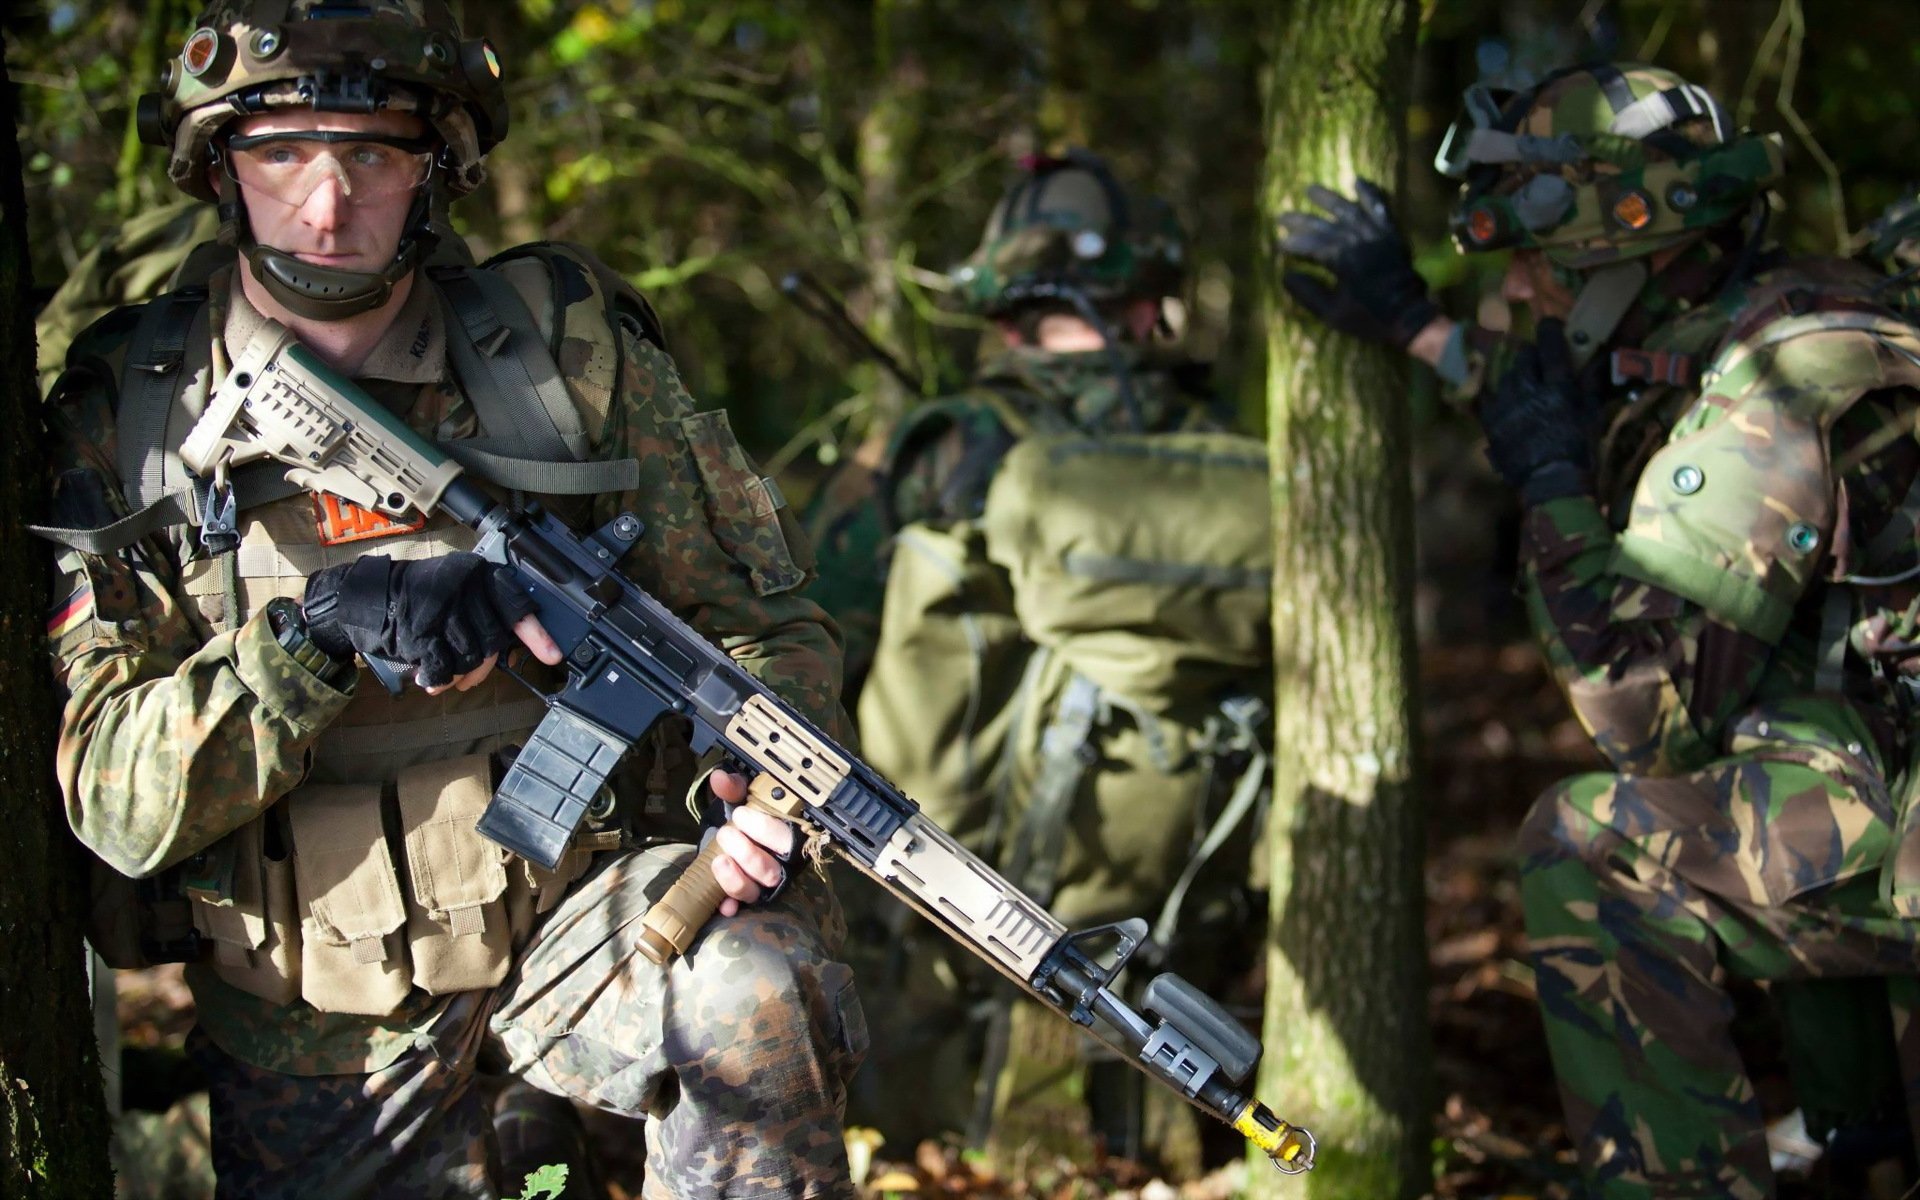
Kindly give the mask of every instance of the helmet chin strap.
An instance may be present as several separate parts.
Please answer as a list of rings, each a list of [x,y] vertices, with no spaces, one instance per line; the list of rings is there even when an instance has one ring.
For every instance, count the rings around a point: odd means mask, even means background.
[[[1607,342],[1638,298],[1651,273],[1645,258],[1636,258],[1605,265],[1590,271],[1566,319],[1568,343],[1574,368],[1583,368]]]
[[[220,172],[218,182],[222,220],[234,224],[236,246],[247,261],[251,273],[276,302],[295,315],[322,322],[344,320],[378,308],[388,301],[396,284],[414,270],[437,238],[430,226],[432,180],[419,191],[410,210],[405,231],[392,262],[379,272],[363,272],[314,265],[280,249],[258,243],[237,186],[231,178]]]

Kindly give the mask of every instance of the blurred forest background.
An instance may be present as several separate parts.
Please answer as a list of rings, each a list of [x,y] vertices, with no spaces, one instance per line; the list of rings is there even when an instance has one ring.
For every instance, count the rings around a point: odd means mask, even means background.
[[[990,205],[1023,154],[1079,144],[1108,154],[1121,178],[1169,199],[1190,233],[1193,274],[1176,323],[1254,430],[1263,426],[1265,297],[1259,294],[1262,72],[1290,70],[1287,47],[1262,44],[1272,0],[455,0],[465,26],[500,46],[513,110],[511,136],[489,159],[492,181],[453,213],[480,255],[537,237],[589,244],[652,298],[694,395],[730,410],[736,430],[797,498],[916,398],[784,300],[779,283],[791,271],[813,275],[933,392],[966,377],[981,330],[947,301],[947,270],[973,248]],[[1512,829],[1539,789],[1589,762],[1585,739],[1538,670],[1509,596],[1511,522],[1467,419],[1439,404],[1430,378],[1413,381],[1430,845],[1427,879],[1437,1086],[1434,1152],[1439,1196],[1564,1195],[1570,1175],[1527,973],[1508,857]],[[1458,315],[1489,306],[1503,264],[1490,255],[1468,266],[1444,236],[1450,186],[1427,167],[1468,83],[1523,86],[1557,65],[1593,58],[1652,59],[1710,87],[1748,125],[1784,133],[1791,169],[1774,232],[1794,250],[1848,251],[1863,226],[1917,180],[1920,10],[1909,0],[1423,0],[1401,212],[1423,271]],[[191,27],[193,0],[40,2],[6,7],[7,66],[19,90],[36,285],[48,292],[118,222],[172,200],[159,152],[139,145],[131,126],[132,105]],[[128,990],[129,1040],[163,1046],[180,1033],[179,991],[164,981]],[[950,1191],[1009,1186],[955,1178]]]

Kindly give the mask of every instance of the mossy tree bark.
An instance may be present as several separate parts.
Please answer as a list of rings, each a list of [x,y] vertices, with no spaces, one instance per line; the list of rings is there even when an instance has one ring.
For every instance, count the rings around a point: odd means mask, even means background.
[[[15,129],[15,92],[4,66],[4,35],[0,33],[0,105],[7,118],[0,141],[0,313],[0,363],[8,363],[0,391],[0,539],[0,802],[8,810],[0,828],[0,976],[0,1191],[0,1195],[106,1198],[113,1194],[98,1052],[92,1034],[81,925],[86,878],[64,827],[55,791],[50,740],[53,703],[42,642],[47,573],[45,549],[24,531],[28,521],[38,519],[45,479],[40,445],[24,186]]]
[[[1255,1171],[1252,1195],[1370,1200],[1417,1196],[1430,1188],[1428,1050],[1421,915],[1422,812],[1417,789],[1407,371],[1402,355],[1334,334],[1289,304],[1276,303],[1267,328],[1269,429],[1275,522],[1276,781],[1270,832],[1272,892],[1262,1096],[1284,1116],[1313,1130],[1321,1141],[1320,1165],[1301,1187]],[[1315,181],[1350,192],[1356,174],[1393,186],[1402,171],[1414,17],[1412,0],[1316,0],[1275,7],[1265,92],[1266,166],[1262,200],[1265,216],[1309,208],[1303,193]],[[1277,270],[1266,283],[1279,296]]]

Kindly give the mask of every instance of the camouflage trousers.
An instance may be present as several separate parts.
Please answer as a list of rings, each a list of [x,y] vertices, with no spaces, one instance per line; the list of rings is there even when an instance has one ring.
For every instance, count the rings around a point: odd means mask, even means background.
[[[196,1029],[190,1047],[209,1076],[214,1163],[221,1197],[431,1200],[517,1194],[521,1182],[497,1180],[489,1112],[473,1076],[482,1052],[505,1060],[510,1072],[548,1092],[646,1122],[646,1198],[722,1197],[746,1200],[854,1196],[841,1129],[845,1090],[867,1047],[864,1019],[849,969],[831,956],[844,928],[829,887],[810,871],[799,873],[780,900],[714,921],[686,955],[664,970],[637,952],[641,915],[670,885],[691,846],[608,856],[542,921],[501,986],[458,996],[398,1062],[371,1074],[301,1077],[252,1067],[223,1053]]]
[[[1761,750],[1729,758],[1693,774],[1662,778],[1593,774],[1565,781],[1538,800],[1520,831],[1522,894],[1539,999],[1568,1122],[1592,1196],[1613,1200],[1715,1197],[1754,1200],[1775,1195],[1760,1108],[1733,1038],[1729,977],[1775,981],[1841,977],[1905,977],[1920,971],[1920,923],[1890,915],[1876,885],[1894,825],[1884,786],[1861,787],[1807,764],[1808,755]],[[1920,1030],[1896,1023],[1901,1062],[1914,1063]]]

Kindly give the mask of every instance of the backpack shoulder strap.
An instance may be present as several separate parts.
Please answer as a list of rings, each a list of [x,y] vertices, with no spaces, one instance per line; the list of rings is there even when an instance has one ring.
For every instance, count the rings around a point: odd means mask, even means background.
[[[1012,395],[995,388],[982,387],[917,406],[897,427],[886,455],[878,492],[889,529],[899,529],[905,521],[899,505],[898,486],[916,464],[953,430],[961,431],[962,444],[959,458],[945,472],[934,495],[929,498],[934,515],[948,520],[971,515],[984,501],[988,486],[1006,452],[1035,429],[1030,412]]]
[[[117,465],[125,498],[136,509],[148,506],[169,489],[165,462],[168,420],[190,372],[184,369],[188,349],[197,333],[203,343],[207,332],[208,290],[204,286],[182,288],[145,303],[129,344],[118,383],[117,432]]]
[[[231,522],[239,511],[295,494],[302,489],[271,463],[252,464],[233,473],[231,495],[215,498],[206,482],[186,471],[173,455],[173,419],[197,367],[193,354],[208,343],[209,292],[203,284],[174,289],[142,306],[129,341],[118,382],[116,466],[130,513],[103,527],[82,529],[35,525],[27,527],[35,535],[91,555],[113,554],[152,534],[186,524],[216,538],[232,533]]]
[[[553,356],[520,295],[505,278],[492,270],[450,267],[433,270],[448,314],[448,353],[455,372],[483,424],[496,437],[511,437],[530,458],[557,461],[581,461],[590,450],[586,433]],[[527,397],[537,400],[536,404],[515,401]]]
[[[444,444],[449,456],[480,477],[515,490],[556,495],[574,495],[629,490],[638,485],[638,463],[632,459],[589,461],[592,442],[554,352],[565,332],[556,320],[551,342],[517,288],[495,265],[509,256],[500,256],[481,267],[441,266],[430,270],[446,307],[449,361],[488,435]]]

